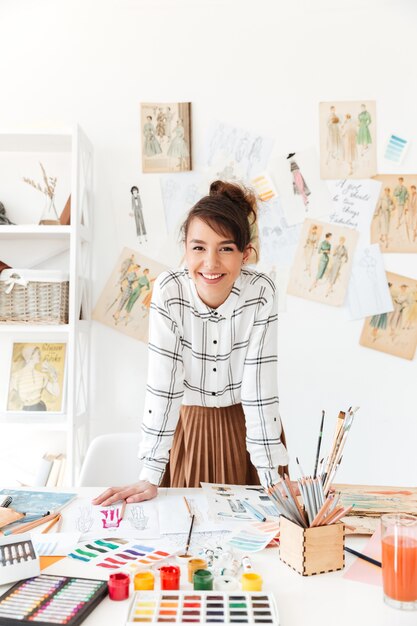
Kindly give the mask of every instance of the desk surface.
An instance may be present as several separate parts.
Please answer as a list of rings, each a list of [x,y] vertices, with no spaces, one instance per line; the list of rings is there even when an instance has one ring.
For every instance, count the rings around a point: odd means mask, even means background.
[[[281,562],[276,547],[268,549],[250,556],[255,570],[261,573],[264,580],[264,591],[275,595],[280,616],[281,626],[379,626],[417,626],[417,612],[405,612],[392,609],[384,604],[382,597],[382,589],[374,586],[350,581],[343,578],[343,571],[308,577],[303,577]],[[106,598],[83,623],[87,626],[123,626],[126,621],[130,600],[115,603]],[[65,572],[65,562],[61,561],[48,568],[45,572],[74,575],[73,571]],[[76,491],[83,496],[95,496],[103,490],[98,488],[80,488]],[[348,544],[359,549],[363,540],[349,537]],[[169,490],[171,493],[191,495],[194,490]],[[346,553],[346,566],[356,558]],[[1,586],[0,592],[4,593],[8,586]],[[161,490],[164,494],[167,490]]]

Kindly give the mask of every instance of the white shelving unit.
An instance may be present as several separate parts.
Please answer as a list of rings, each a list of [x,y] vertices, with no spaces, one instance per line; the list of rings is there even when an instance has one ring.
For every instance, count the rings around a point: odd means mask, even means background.
[[[69,275],[69,314],[68,325],[51,325],[0,323],[0,346],[8,342],[66,342],[66,392],[64,396],[64,411],[58,414],[49,412],[43,416],[38,413],[18,414],[6,412],[6,397],[0,398],[0,430],[16,429],[21,437],[22,428],[29,438],[33,429],[48,432],[59,432],[65,435],[65,453],[67,458],[66,485],[74,484],[88,444],[89,391],[89,366],[91,311],[90,285],[91,281],[91,241],[93,152],[91,144],[81,129],[77,126],[71,129],[41,132],[33,131],[0,132],[0,153],[13,153],[13,159],[19,159],[19,154],[27,160],[29,154],[48,153],[50,160],[54,154],[67,156],[71,171],[71,226],[43,226],[28,224],[0,226],[0,251],[8,241],[15,251],[22,250],[21,260],[13,262],[13,267],[28,268],[47,264],[53,270],[56,257],[64,256]],[[29,241],[36,242],[42,253],[32,257]],[[0,361],[9,357],[7,350],[0,350]],[[3,385],[1,393],[6,394],[7,385]],[[40,458],[45,451],[54,452],[54,450],[40,450]],[[2,253],[1,259],[8,262]]]

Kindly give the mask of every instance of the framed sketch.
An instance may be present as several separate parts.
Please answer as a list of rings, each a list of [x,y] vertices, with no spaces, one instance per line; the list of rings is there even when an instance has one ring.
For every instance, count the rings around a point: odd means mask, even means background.
[[[153,285],[157,276],[168,268],[152,260],[129,248],[124,248],[99,298],[93,313],[93,319],[102,323],[116,330],[146,343],[148,339],[149,312],[151,304]]]
[[[377,172],[376,149],[376,105],[374,101],[361,101],[323,102],[319,104],[320,146],[320,165],[321,177],[325,179],[337,179],[354,178],[361,179],[373,177]]]
[[[144,173],[186,172],[192,170],[191,153],[191,103],[141,103],[141,117],[140,121],[142,144],[142,169]]]
[[[382,183],[379,197],[371,225],[371,243],[379,243],[382,253],[417,253],[417,174],[389,174],[375,176],[374,179]]]
[[[406,359],[413,360],[417,345],[417,280],[393,273],[387,272],[386,274],[394,308],[392,312],[384,313],[366,318],[360,339],[360,345]]]
[[[353,257],[358,237],[358,231],[353,229],[308,219],[304,222],[296,254],[291,270],[287,293],[296,296],[336,306],[343,306],[349,281]]]
[[[13,343],[9,383],[7,398],[7,411],[44,413],[48,412],[59,413],[63,411],[66,346],[66,343],[42,343]]]

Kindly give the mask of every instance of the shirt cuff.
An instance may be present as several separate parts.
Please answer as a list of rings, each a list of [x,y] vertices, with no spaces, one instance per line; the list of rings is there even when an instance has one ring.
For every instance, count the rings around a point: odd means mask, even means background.
[[[264,467],[262,468],[257,468],[258,475],[262,486],[266,489],[282,481],[278,472],[278,468],[267,469]],[[279,466],[284,466],[288,465],[289,461],[289,456],[287,450],[283,444],[279,444],[278,462]]]
[[[139,475],[139,480],[142,480],[147,481],[154,485],[159,486],[160,482],[161,482],[163,477],[163,472],[162,474],[156,470],[152,470],[146,467],[143,467]]]

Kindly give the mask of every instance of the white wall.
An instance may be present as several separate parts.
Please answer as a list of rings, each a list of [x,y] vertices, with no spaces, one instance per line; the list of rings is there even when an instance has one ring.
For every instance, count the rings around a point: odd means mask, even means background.
[[[0,74],[2,81],[0,119],[2,127],[66,125],[77,120],[95,146],[95,241],[93,302],[97,299],[123,246],[137,247],[129,211],[128,189],[135,183],[141,187],[151,239],[142,251],[162,262],[170,262],[162,232],[164,220],[157,175],[142,175],[140,162],[139,103],[143,101],[192,101],[194,167],[202,167],[205,131],[213,118],[274,136],[279,154],[318,144],[318,104],[319,100],[375,99],[377,103],[380,172],[388,172],[381,159],[383,138],[392,131],[414,139],[417,132],[415,62],[416,7],[412,0],[290,0],[61,0],[3,0],[0,4]],[[297,454],[305,467],[312,465],[322,407],[333,422],[339,410],[352,405],[361,405],[344,457],[339,479],[362,482],[417,484],[417,460],[416,361],[410,362],[359,347],[358,342],[363,322],[347,322],[341,310],[288,297],[287,311],[280,316],[280,392],[282,413],[293,459]],[[96,323],[93,330],[92,434],[119,430],[136,430],[140,423],[147,363],[146,346]],[[386,269],[417,278],[417,255],[385,255]],[[404,171],[417,171],[417,142],[410,149]]]

